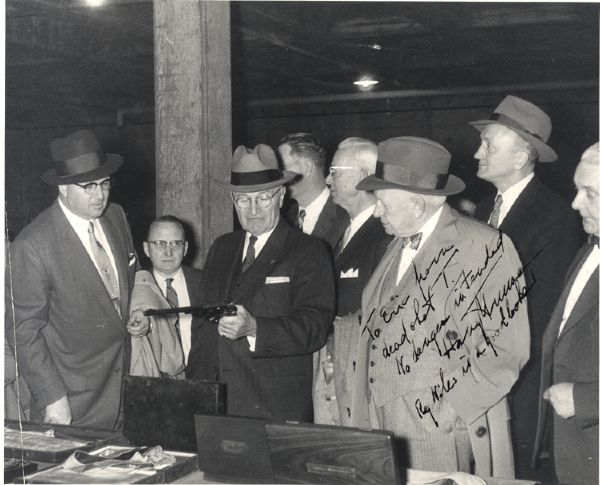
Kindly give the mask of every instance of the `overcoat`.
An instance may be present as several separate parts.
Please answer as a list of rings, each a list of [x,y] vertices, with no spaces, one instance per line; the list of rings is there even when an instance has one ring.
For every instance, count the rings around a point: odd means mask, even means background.
[[[404,449],[407,464],[410,468],[450,471],[455,467],[455,428],[460,423],[467,427],[478,475],[510,477],[513,472],[506,396],[529,356],[529,334],[526,303],[526,288],[518,256],[509,238],[483,224],[461,215],[445,204],[436,226],[397,285],[395,281],[402,246],[400,237],[393,240],[363,292],[361,331],[357,356],[356,382],[351,409],[351,424],[362,427],[375,425],[395,432]],[[374,423],[369,409],[370,405],[377,409],[382,422]]]

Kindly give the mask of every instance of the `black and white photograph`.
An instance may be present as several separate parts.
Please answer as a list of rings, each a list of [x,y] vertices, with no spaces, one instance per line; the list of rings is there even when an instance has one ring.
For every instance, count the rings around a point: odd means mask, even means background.
[[[502,2],[239,0],[6,0],[3,5],[4,293],[4,483],[228,483],[378,485],[598,485],[600,193],[599,94],[600,4],[593,2]]]

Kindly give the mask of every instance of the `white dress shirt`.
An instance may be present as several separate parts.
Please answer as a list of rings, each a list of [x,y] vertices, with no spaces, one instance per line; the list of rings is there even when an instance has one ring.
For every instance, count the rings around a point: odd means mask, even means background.
[[[421,232],[422,233],[420,244],[416,250],[411,248],[410,245],[403,249],[396,280],[396,284],[397,286],[410,265],[429,237],[433,232],[437,224],[444,206],[443,204],[417,232]]]
[[[374,211],[375,205],[372,205],[364,210],[351,220],[350,224],[344,233],[340,245],[340,253],[345,248],[352,238],[356,233],[362,226],[372,215]]]
[[[589,279],[600,263],[600,251],[598,247],[594,245],[592,252],[588,256],[586,260],[581,267],[577,275],[569,292],[565,305],[559,329],[559,336],[574,307]]]
[[[319,196],[315,199],[306,207],[299,206],[299,211],[304,209],[306,214],[303,221],[302,231],[307,234],[312,234],[319,217],[330,195],[330,189],[326,186]]]
[[[180,307],[189,306],[191,305],[184,273],[181,266],[176,273],[170,276],[167,276],[153,269],[154,277],[162,293],[166,297],[166,288],[167,286],[166,279],[173,278],[172,285],[177,294],[178,304]],[[187,365],[188,356],[191,346],[191,331],[192,315],[182,313],[178,315],[179,321],[179,329],[185,365]]]
[[[262,250],[277,225],[277,223],[271,230],[262,234],[258,236],[254,246],[255,250],[255,258],[258,258],[259,254]],[[250,238],[251,234],[247,231],[246,233],[244,245],[242,257],[242,261],[245,259]],[[255,348],[256,336],[246,336],[247,340],[249,344],[250,351],[254,352]]]
[[[90,244],[88,229],[90,220],[82,218],[72,212],[64,205],[59,197],[58,199],[59,205],[67,219],[79,238],[97,270],[100,276],[101,272],[94,257]],[[94,225],[94,233],[96,238],[105,250],[109,258],[113,270],[116,277],[116,281],[117,289],[119,284],[118,277],[118,272],[112,251],[99,220],[98,218],[93,221]]]
[[[534,173],[533,172],[528,175],[507,189],[503,192],[498,192],[498,194],[502,196],[502,204],[500,208],[500,212],[498,220],[498,228],[515,202],[525,188],[534,177]],[[488,221],[489,224],[489,218]]]

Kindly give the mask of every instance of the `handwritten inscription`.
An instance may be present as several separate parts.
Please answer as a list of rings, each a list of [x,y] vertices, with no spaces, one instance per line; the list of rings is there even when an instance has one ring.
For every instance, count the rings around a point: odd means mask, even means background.
[[[412,265],[412,285],[400,287],[400,295],[394,295],[379,308],[372,308],[361,332],[367,332],[373,343],[371,352],[382,358],[379,365],[389,365],[400,380],[392,385],[399,387],[398,394],[422,389],[414,403],[417,414],[421,419],[431,419],[435,426],[439,426],[435,410],[444,397],[453,391],[461,379],[472,378],[473,366],[478,359],[499,357],[497,343],[518,313],[523,310],[527,296],[536,282],[534,275],[528,287],[523,279],[525,270],[537,255],[523,266],[508,272],[505,267],[509,264],[503,234],[499,233],[492,243],[467,254],[468,249],[452,244],[444,246],[430,260]]]

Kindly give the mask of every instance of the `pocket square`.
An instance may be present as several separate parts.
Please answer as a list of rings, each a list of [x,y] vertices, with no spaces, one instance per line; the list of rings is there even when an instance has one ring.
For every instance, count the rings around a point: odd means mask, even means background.
[[[269,276],[271,277],[266,277],[265,284],[272,284],[289,283],[290,280],[288,276]]]
[[[349,268],[348,270],[340,272],[340,278],[358,278],[359,276],[359,269]]]
[[[134,253],[131,253],[130,252],[128,260],[129,258],[128,266],[130,266],[136,263],[136,257]]]

